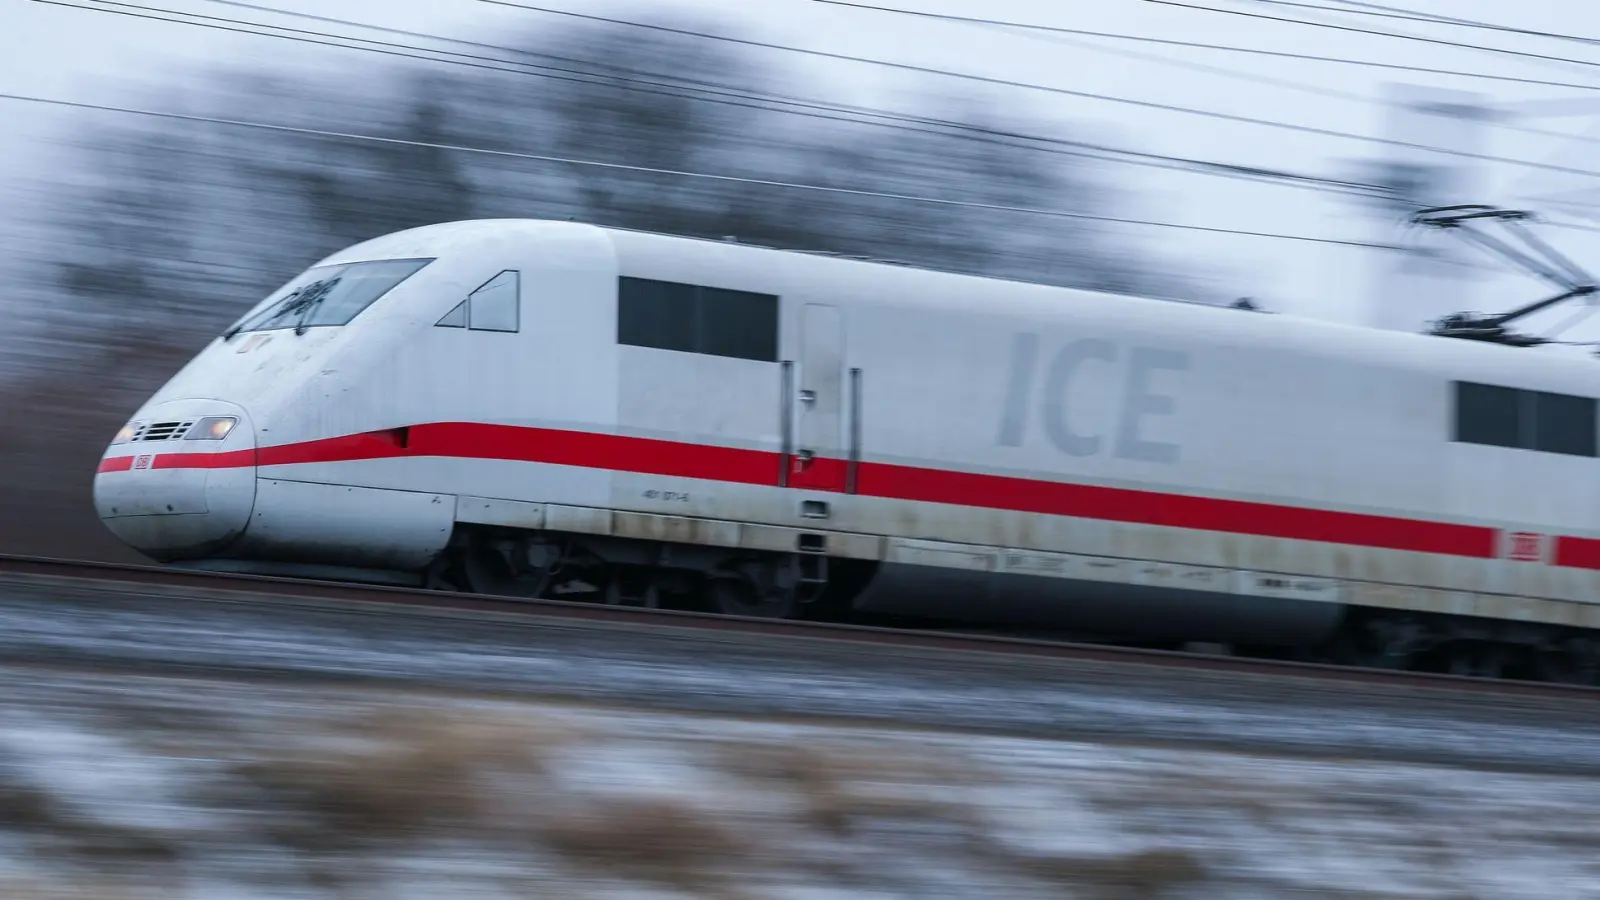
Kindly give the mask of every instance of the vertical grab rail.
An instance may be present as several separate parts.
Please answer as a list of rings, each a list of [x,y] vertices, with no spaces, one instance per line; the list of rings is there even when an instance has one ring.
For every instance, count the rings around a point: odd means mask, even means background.
[[[861,454],[862,394],[862,370],[858,367],[852,367],[849,371],[850,416],[849,421],[849,451],[845,491],[848,495],[857,493],[857,483]]]
[[[781,365],[780,408],[780,429],[781,437],[780,470],[777,483],[781,487],[788,487],[790,471],[792,467],[793,441],[793,427],[792,404],[794,393],[793,361],[784,360]]]

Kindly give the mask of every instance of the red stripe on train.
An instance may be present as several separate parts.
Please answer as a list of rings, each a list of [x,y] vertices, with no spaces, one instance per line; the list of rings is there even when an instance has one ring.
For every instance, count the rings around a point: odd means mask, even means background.
[[[189,469],[236,468],[256,465],[256,450],[240,450],[217,453],[192,453],[138,454],[102,459],[97,469],[99,473],[129,471],[135,469]]]
[[[1553,565],[1564,567],[1590,569],[1600,569],[1600,539],[1568,536],[1558,536],[1555,541],[1555,547],[1552,561]]]
[[[865,496],[1217,532],[1479,558],[1496,557],[1498,532],[1495,528],[1263,503],[867,462],[857,469],[857,491]],[[781,459],[776,453],[598,433],[475,423],[436,423],[386,431],[216,454],[182,453],[154,455],[153,468],[271,466],[412,457],[435,457],[509,460],[758,485],[776,484]],[[1557,543],[1556,564],[1600,569],[1600,541],[1564,537]],[[842,483],[844,461],[823,458],[812,465],[809,483]],[[102,460],[100,472],[125,471],[133,467],[132,456]]]

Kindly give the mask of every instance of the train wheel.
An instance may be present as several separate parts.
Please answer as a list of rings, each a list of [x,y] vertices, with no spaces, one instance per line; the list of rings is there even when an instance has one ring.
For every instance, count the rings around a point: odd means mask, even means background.
[[[1600,648],[1587,639],[1572,639],[1546,651],[1540,658],[1540,680],[1557,683],[1580,685],[1600,685]]]
[[[706,597],[713,611],[725,615],[758,618],[786,619],[794,617],[798,606],[794,591],[776,587],[763,591],[752,579],[741,577],[717,577],[709,580],[706,585]]]
[[[526,599],[535,599],[543,596],[549,584],[549,572],[520,570],[512,564],[507,548],[474,537],[456,550],[455,573],[462,589],[468,592]]]
[[[661,592],[656,573],[645,567],[618,566],[610,573],[603,590],[603,602],[607,605],[656,609],[661,607]]]

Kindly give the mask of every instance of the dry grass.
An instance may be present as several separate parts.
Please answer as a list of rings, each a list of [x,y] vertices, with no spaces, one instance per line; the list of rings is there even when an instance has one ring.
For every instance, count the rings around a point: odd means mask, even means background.
[[[531,842],[552,851],[571,864],[598,873],[657,882],[709,896],[737,896],[718,869],[743,857],[753,848],[710,815],[669,799],[582,798],[561,793],[549,780],[551,755],[592,738],[588,733],[534,719],[468,717],[431,711],[382,710],[344,729],[354,741],[262,758],[239,766],[236,772],[286,815],[272,831],[280,842],[318,857],[326,851],[371,850],[386,842],[472,835],[515,846]],[[522,779],[517,791],[495,775]],[[327,867],[311,859],[308,871],[326,872]]]
[[[380,708],[335,722],[309,722],[302,731],[284,727],[279,750],[254,740],[252,756],[227,769],[211,805],[241,814],[237,831],[208,837],[244,846],[263,839],[295,853],[301,875],[325,890],[373,887],[386,864],[441,840],[471,842],[591,881],[597,877],[660,885],[697,897],[741,898],[764,879],[790,874],[836,883],[889,884],[884,860],[929,857],[991,873],[1004,883],[1021,878],[1093,900],[1159,897],[1169,888],[1206,881],[1207,871],[1198,859],[1180,851],[1153,851],[1106,857],[1030,855],[998,841],[981,805],[962,795],[989,782],[988,776],[922,747],[913,752],[835,745],[697,741],[687,747],[705,766],[754,790],[684,799],[582,789],[567,780],[563,762],[584,760],[605,738],[533,717],[426,709]],[[87,871],[104,870],[106,860],[143,871],[182,860],[182,846],[153,833],[110,828],[74,819],[38,789],[0,783],[0,828],[50,836]],[[173,721],[170,737],[188,725]]]
[[[54,856],[67,856],[104,863],[169,864],[180,858],[180,848],[175,841],[154,831],[101,822],[68,809],[42,788],[14,781],[0,782],[0,827],[28,834],[43,840],[43,853]]]
[[[118,880],[99,880],[80,878],[47,879],[11,878],[0,878],[0,897],[4,900],[154,900],[170,898],[172,892],[163,888],[154,888],[141,891]]]
[[[382,708],[343,730],[354,732],[350,745],[321,746],[268,756],[238,765],[234,772],[266,795],[270,806],[289,814],[289,820],[278,836],[296,847],[344,848],[348,845],[421,837],[442,829],[476,829],[492,818],[486,780],[496,774],[543,775],[548,754],[572,740],[576,735],[532,722],[452,715],[428,711]]]
[[[1141,776],[1137,784],[1118,784],[1090,785],[1085,797],[1092,807],[1126,818],[1129,812],[1213,811],[1220,809],[1241,813],[1258,824],[1269,827],[1295,817],[1297,811],[1316,800],[1312,792],[1294,787],[1255,784],[1205,775],[1150,774]]]
[[[1195,855],[1179,850],[1157,849],[1103,857],[1055,856],[1044,857],[1014,856],[1013,860],[1032,875],[1055,884],[1076,889],[1078,896],[1092,897],[1096,900],[1144,900],[1163,896],[1163,892],[1202,883],[1208,878],[1207,869]]]
[[[803,803],[806,824],[840,837],[858,835],[869,823],[893,820],[944,823],[960,827],[971,839],[980,836],[984,827],[972,805],[956,801],[934,799],[923,792],[907,792],[908,788],[952,789],[970,786],[970,773],[930,756],[912,759],[871,754],[843,747],[739,743],[724,747],[719,759],[725,771],[775,787],[786,788]]]
[[[596,801],[570,813],[545,816],[535,827],[534,834],[540,842],[578,864],[610,874],[663,883],[701,895],[732,895],[733,887],[729,872],[755,860],[760,848],[714,820],[713,815],[672,800],[653,798]]]
[[[24,831],[51,830],[63,821],[63,817],[54,798],[36,786],[12,780],[0,781],[0,827]]]

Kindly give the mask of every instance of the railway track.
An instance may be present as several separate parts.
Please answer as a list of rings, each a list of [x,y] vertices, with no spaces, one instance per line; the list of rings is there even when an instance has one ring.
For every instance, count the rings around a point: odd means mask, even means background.
[[[376,613],[391,611],[474,619],[613,624],[734,636],[795,638],[940,652],[1150,667],[1281,681],[1287,679],[1379,689],[1461,693],[1600,704],[1600,687],[1489,679],[1236,657],[933,630],[922,630],[804,621],[737,618],[704,613],[601,605],[566,601],[517,599],[406,588],[227,573],[216,573],[38,557],[0,555],[0,581],[69,585],[80,587],[115,586],[120,592],[157,593],[168,599],[223,600],[276,607],[296,606]]]

